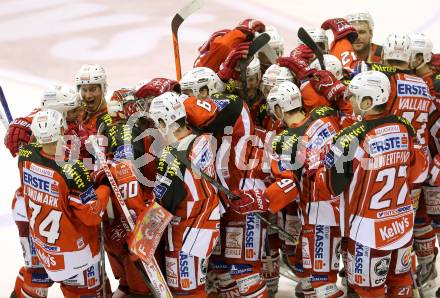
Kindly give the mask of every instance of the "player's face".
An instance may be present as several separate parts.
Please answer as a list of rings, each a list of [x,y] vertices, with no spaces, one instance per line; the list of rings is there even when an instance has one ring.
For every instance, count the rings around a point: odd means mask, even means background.
[[[198,98],[201,99],[205,99],[209,97],[209,90],[206,88],[201,88],[199,92],[199,94]]]
[[[96,112],[100,106],[103,99],[103,95],[100,84],[91,84],[89,85],[82,85],[80,89],[81,96],[83,100],[86,105],[87,110],[90,112]]]
[[[368,25],[368,23],[364,22],[355,22],[357,23],[353,23],[354,28],[356,29],[358,34],[358,38],[354,41],[353,45],[353,49],[356,51],[361,51],[365,49],[370,46],[372,35],[372,33]]]

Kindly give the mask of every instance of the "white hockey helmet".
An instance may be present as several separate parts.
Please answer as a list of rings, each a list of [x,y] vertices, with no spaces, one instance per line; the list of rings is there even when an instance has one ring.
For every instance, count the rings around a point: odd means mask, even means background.
[[[410,34],[411,50],[411,63],[413,63],[418,53],[423,55],[423,59],[424,61],[422,65],[430,62],[432,57],[433,44],[432,42],[425,34],[421,33]]]
[[[265,72],[262,77],[262,81],[260,85],[260,88],[266,98],[269,92],[272,87],[277,86],[281,83],[286,81],[293,82],[294,78],[292,74],[288,68],[279,66],[278,64],[272,64]]]
[[[163,135],[167,135],[169,132],[171,126],[176,122],[186,116],[185,108],[183,103],[187,96],[185,95],[179,95],[173,92],[166,92],[158,97],[156,97],[152,100],[149,112],[151,118],[154,122],[156,126]],[[165,126],[160,125],[162,121]]]
[[[321,28],[305,28],[305,29],[315,43],[320,43],[324,45],[324,52],[327,53],[329,49],[328,37],[327,36],[325,32],[326,31]],[[299,39],[297,40],[298,44],[303,44],[303,42]]]
[[[96,84],[100,85],[103,96],[104,97],[106,93],[107,89],[107,78],[105,70],[103,66],[98,64],[84,64],[77,73],[75,77],[76,84],[78,91],[82,85]]]
[[[407,33],[403,33],[395,32],[397,33],[392,33],[388,35],[383,45],[383,60],[396,60],[406,62],[410,62],[411,50],[410,48],[411,44],[410,38]]]
[[[355,100],[360,110],[364,112],[369,111],[361,109],[360,105],[362,101],[365,97],[372,97],[372,105],[369,110],[378,105],[385,104],[388,100],[390,93],[390,83],[388,77],[384,73],[377,71],[366,71],[361,73],[360,73],[353,78],[349,84],[347,92],[351,95],[355,96]]]
[[[270,47],[274,50],[278,57],[282,56],[284,52],[284,40],[283,38],[275,27],[271,25],[266,25],[265,29],[265,33],[267,33],[270,37],[269,43]]]
[[[269,107],[269,111],[276,117],[281,120],[275,113],[275,105],[279,105],[283,113],[290,111],[297,108],[302,107],[301,91],[294,83],[290,82],[284,82],[272,88],[268,96],[267,101]]]
[[[212,69],[205,67],[196,67],[191,70],[184,75],[179,82],[182,90],[186,90],[188,89],[192,90],[193,95],[198,98],[200,94],[200,89],[205,86],[209,89],[209,95],[225,91],[225,85],[218,76]]]
[[[367,11],[360,11],[362,12],[358,12],[346,15],[345,18],[349,23],[363,22],[367,22],[370,30],[373,30],[374,28],[374,23],[371,14]]]
[[[246,75],[248,78],[253,76],[256,75],[257,75],[259,81],[261,78],[261,66],[260,61],[256,55],[255,55],[251,61],[248,65],[246,69]]]
[[[342,66],[342,64],[338,58],[333,55],[327,54],[324,55],[324,63],[326,70],[330,71],[338,80],[342,79],[343,75]],[[319,62],[316,58],[310,65],[311,68],[314,68],[318,70],[322,70]]]
[[[44,110],[48,109],[52,109],[64,114],[65,113],[76,108],[80,106],[80,97],[77,91],[71,88],[63,86],[56,85],[44,91],[41,100],[41,108]]]
[[[31,128],[32,132],[36,139],[38,143],[43,144],[53,143],[61,139],[63,133],[61,130],[62,128],[66,129],[66,123],[64,118],[62,114],[54,109],[48,109],[37,112],[34,116],[32,121]]]

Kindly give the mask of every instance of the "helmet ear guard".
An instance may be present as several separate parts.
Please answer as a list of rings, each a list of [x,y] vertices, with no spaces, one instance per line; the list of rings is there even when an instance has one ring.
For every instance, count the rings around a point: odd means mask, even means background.
[[[279,116],[276,115],[275,111],[275,107],[278,105],[283,113],[302,107],[301,94],[300,90],[294,83],[290,82],[283,82],[277,86],[273,87],[269,93],[268,98],[267,96],[267,101],[269,108],[270,113],[276,117],[277,119],[282,120]]]
[[[191,70],[184,75],[179,82],[180,88],[182,90],[191,90],[194,96],[199,97],[201,88],[205,86],[207,87],[210,95],[217,93],[223,92],[226,87],[225,85],[218,76],[212,69],[205,67],[196,67]]]
[[[362,112],[366,112],[372,109],[377,106],[387,103],[390,93],[390,89],[391,89],[389,80],[387,76],[381,72],[375,71],[367,71],[358,74],[353,78],[348,87],[348,96],[353,95],[358,107]],[[370,108],[366,110],[361,108],[361,104],[364,98],[369,97],[372,99],[372,104]]]
[[[425,34],[421,33],[410,34],[410,42],[411,56],[410,61],[411,65],[413,65],[415,61],[418,54],[422,54],[423,58],[423,62],[419,67],[423,66],[427,63],[431,62],[432,56],[433,44],[432,42]]]

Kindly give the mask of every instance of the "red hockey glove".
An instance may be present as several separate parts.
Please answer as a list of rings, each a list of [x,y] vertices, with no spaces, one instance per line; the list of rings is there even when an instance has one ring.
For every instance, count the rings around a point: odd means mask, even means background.
[[[293,57],[280,57],[276,60],[278,64],[283,67],[287,67],[292,73],[294,73],[299,80],[303,80],[308,77],[314,74],[316,71],[315,69],[310,67],[307,62],[301,59]]]
[[[300,59],[305,61],[309,63],[315,58],[315,54],[313,52],[309,47],[304,44],[302,44],[298,46],[290,53],[290,57],[292,57]]]
[[[162,78],[155,78],[141,87],[134,93],[135,97],[138,98],[156,97],[168,91],[171,91],[180,92],[180,86],[178,82],[170,79]]]
[[[268,210],[269,204],[268,200],[263,196],[263,191],[259,189],[252,190],[244,190],[232,191],[240,199],[231,199],[230,204],[231,208],[236,212],[240,214],[246,214],[254,212],[264,212]]]
[[[28,144],[30,140],[32,133],[30,126],[32,126],[30,122],[24,118],[17,118],[10,124],[7,132],[5,136],[4,143],[14,158],[18,154],[19,148],[22,144]]]
[[[440,69],[440,54],[433,54],[431,60],[431,65],[437,69],[438,72]]]
[[[240,71],[236,69],[239,60],[246,58],[251,42],[242,42],[234,49],[230,52],[224,62],[220,66],[219,70],[218,75],[222,80],[226,81],[230,79],[238,80],[240,75]]]
[[[315,72],[313,76],[310,80],[310,83],[315,90],[315,91],[324,96],[330,101],[335,101],[344,96],[344,94],[346,87],[338,80],[334,76],[330,71],[324,70],[320,70]]]
[[[334,40],[337,41],[341,39],[346,38],[352,43],[356,40],[358,35],[356,29],[346,20],[342,18],[337,18],[333,19],[329,19],[324,22],[321,26],[322,29],[327,30],[332,30],[334,36]]]
[[[234,29],[238,29],[246,34],[250,34],[254,35],[257,32],[262,34],[265,30],[265,25],[261,21],[249,18],[240,22],[236,28]]]

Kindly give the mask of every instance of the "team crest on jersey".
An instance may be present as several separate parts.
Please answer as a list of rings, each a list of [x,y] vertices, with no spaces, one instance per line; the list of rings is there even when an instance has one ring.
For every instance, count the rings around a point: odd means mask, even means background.
[[[154,187],[153,192],[157,200],[161,200],[165,194],[167,190],[167,188],[163,185],[159,184]]]
[[[96,198],[96,194],[94,189],[92,185],[86,190],[87,191],[82,192],[79,196],[83,204],[86,204],[92,200],[95,200]]]
[[[130,144],[123,144],[125,145],[118,146],[115,151],[114,156],[115,159],[117,160],[128,159],[132,159],[133,157],[133,146]]]
[[[221,99],[213,99],[213,100],[219,111],[223,110],[229,103],[229,100]]]

